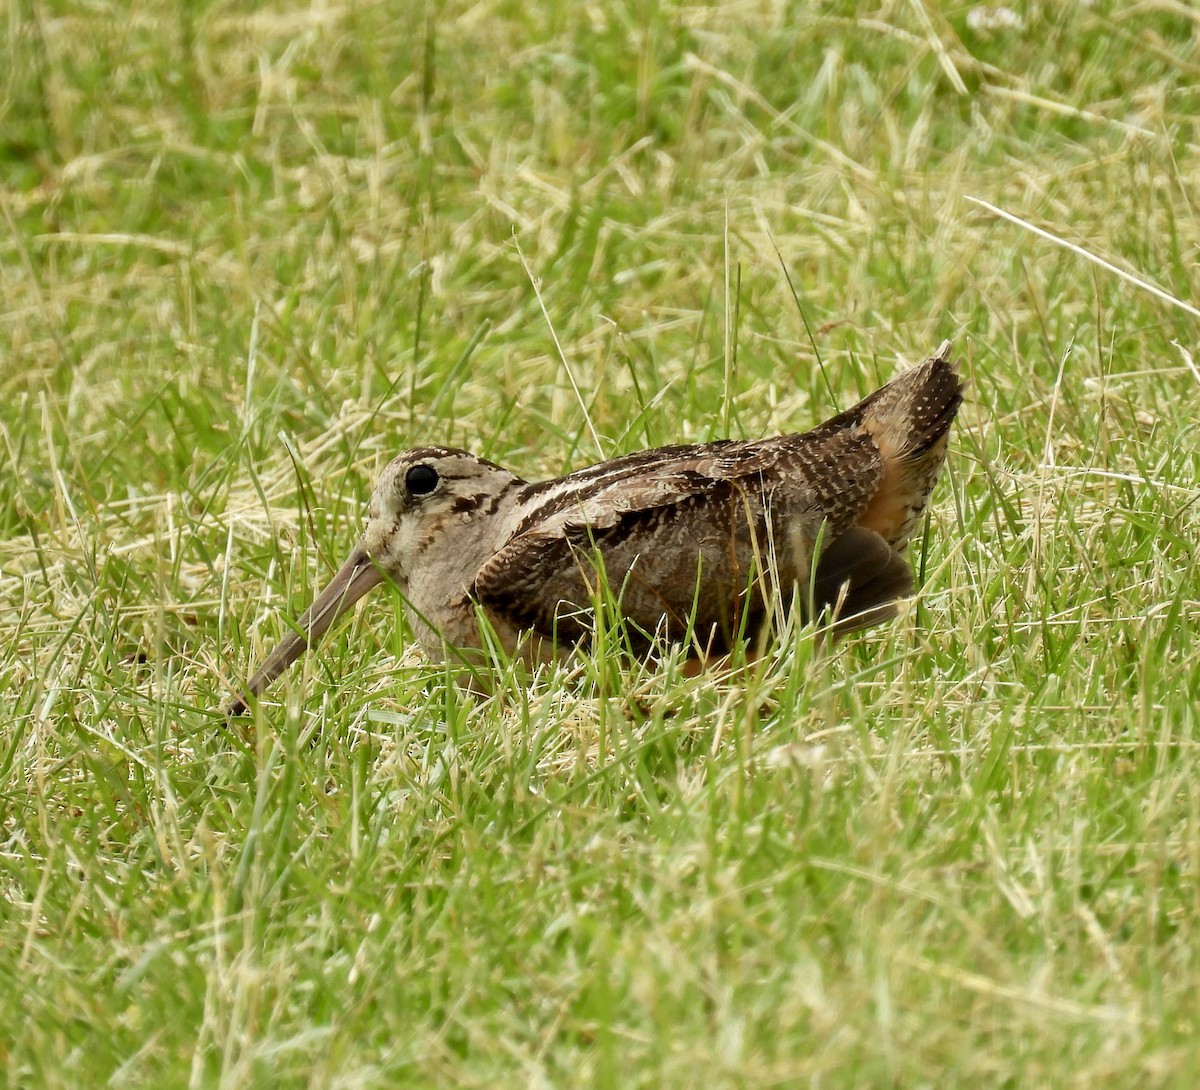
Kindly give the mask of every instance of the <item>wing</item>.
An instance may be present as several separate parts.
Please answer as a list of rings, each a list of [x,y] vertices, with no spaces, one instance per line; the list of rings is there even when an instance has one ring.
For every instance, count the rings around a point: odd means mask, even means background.
[[[599,584],[600,568],[626,619],[647,634],[678,638],[691,629],[714,648],[727,646],[742,624],[756,629],[782,591],[789,602],[793,583],[807,584],[812,545],[824,523],[826,545],[838,539],[865,508],[883,476],[883,468],[874,441],[865,430],[852,428],[819,437],[798,436],[744,443],[726,441],[702,446],[664,448],[602,463],[548,484],[529,486],[528,509],[508,541],[477,573],[474,596],[487,610],[508,623],[562,643],[584,641],[592,630],[590,613]],[[853,569],[854,544],[837,555],[838,568]],[[873,573],[879,570],[878,549],[867,549]]]

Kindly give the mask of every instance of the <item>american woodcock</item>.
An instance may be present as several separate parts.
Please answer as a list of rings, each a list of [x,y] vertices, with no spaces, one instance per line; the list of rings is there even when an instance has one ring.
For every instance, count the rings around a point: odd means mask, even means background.
[[[397,586],[420,646],[435,660],[479,651],[481,613],[506,651],[537,661],[587,640],[602,578],[635,639],[691,640],[699,654],[721,653],[797,604],[806,620],[824,613],[843,631],[892,618],[898,600],[913,590],[913,575],[904,554],[944,462],[949,429],[961,402],[961,384],[944,342],[935,355],[810,432],[765,439],[671,446],[628,454],[543,483],[528,483],[498,465],[456,448],[426,447],[402,452],[383,469],[371,498],[364,533],[346,561],[227,710],[236,716],[361,597],[385,579]]]

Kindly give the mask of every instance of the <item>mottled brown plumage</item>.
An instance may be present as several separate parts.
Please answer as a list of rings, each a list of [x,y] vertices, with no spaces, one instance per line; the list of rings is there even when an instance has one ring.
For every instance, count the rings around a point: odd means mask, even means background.
[[[602,577],[636,640],[689,638],[700,653],[727,649],[736,638],[753,637],[773,613],[782,614],[797,600],[805,615],[827,611],[842,631],[888,619],[914,583],[903,551],[925,508],[945,456],[949,429],[961,401],[961,386],[945,342],[935,355],[810,432],[753,441],[722,441],[636,452],[546,482],[530,484],[492,463],[455,448],[429,447],[403,452],[384,469],[374,491],[363,536],[343,567],[247,685],[247,694],[257,695],[361,596],[386,577],[402,592],[419,643],[435,659],[481,647],[477,610],[482,610],[506,650],[536,661],[587,640]],[[238,697],[229,713],[245,711],[247,697]]]

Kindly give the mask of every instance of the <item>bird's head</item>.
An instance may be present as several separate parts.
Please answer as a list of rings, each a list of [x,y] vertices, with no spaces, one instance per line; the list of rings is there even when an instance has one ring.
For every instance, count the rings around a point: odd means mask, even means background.
[[[522,481],[498,465],[461,450],[441,447],[425,447],[402,452],[383,469],[374,488],[362,537],[340,568],[251,679],[244,695],[237,698],[228,709],[229,716],[246,712],[248,695],[259,695],[365,594],[387,578],[405,593],[422,566],[438,562],[437,552],[458,547],[469,549],[477,536],[465,531],[457,544],[442,532],[457,523],[465,526],[476,516],[494,513],[508,490]]]
[[[403,452],[391,461],[379,475],[368,509],[367,520],[360,546],[376,567],[404,590],[421,566],[429,550],[447,547],[440,531],[456,524],[466,524],[479,515],[490,515],[510,489],[521,482],[512,473],[493,463],[462,450],[428,446]]]

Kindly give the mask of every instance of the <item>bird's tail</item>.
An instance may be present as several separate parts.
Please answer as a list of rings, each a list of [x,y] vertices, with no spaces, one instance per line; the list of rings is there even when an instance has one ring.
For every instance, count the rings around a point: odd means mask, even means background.
[[[944,439],[962,401],[962,383],[950,358],[950,341],[944,341],[935,354],[922,364],[903,373],[850,410],[876,439],[885,458],[911,459],[918,458]]]
[[[880,534],[895,549],[902,552],[924,510],[945,458],[949,428],[962,402],[962,383],[950,358],[950,341],[945,341],[931,358],[902,374],[843,414],[847,424],[859,426],[869,433],[878,448],[884,467],[884,478],[857,524]]]

